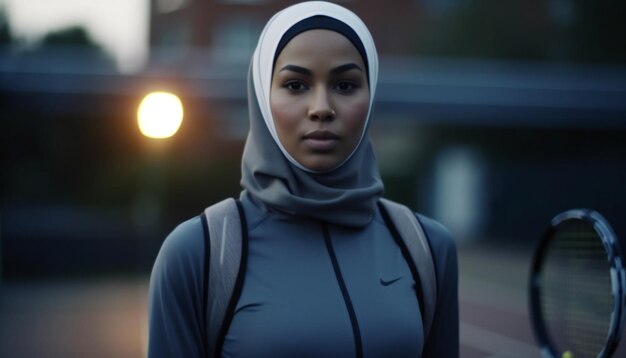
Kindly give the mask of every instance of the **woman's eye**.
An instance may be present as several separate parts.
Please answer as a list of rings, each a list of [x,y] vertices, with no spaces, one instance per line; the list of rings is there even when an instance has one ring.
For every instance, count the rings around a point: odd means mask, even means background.
[[[341,81],[336,84],[335,87],[338,91],[344,93],[348,93],[352,92],[357,88],[356,84],[350,81]]]
[[[286,83],[285,83],[284,87],[293,92],[301,92],[305,90],[306,90],[306,86],[303,82],[299,81],[290,81]]]

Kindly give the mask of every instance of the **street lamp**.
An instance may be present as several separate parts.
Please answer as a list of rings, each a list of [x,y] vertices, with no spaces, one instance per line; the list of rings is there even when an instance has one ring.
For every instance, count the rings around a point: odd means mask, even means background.
[[[152,92],[145,96],[141,102],[137,114],[138,123],[140,131],[143,135],[150,138],[161,139],[168,138],[174,135],[179,129],[183,119],[183,107],[179,98],[174,94],[166,92]]]
[[[163,139],[169,138],[175,135],[181,126],[183,118],[183,107],[180,98],[173,93],[163,92],[153,92],[148,94],[141,100],[137,112],[137,121],[140,131],[145,137],[158,140],[149,140],[146,147],[147,151],[144,158],[144,164],[141,168],[141,186],[135,194],[132,206],[131,213],[133,219],[141,237],[152,241],[159,235],[163,216],[163,193],[166,179],[164,173],[166,163],[164,162],[169,141]],[[138,258],[141,266],[148,267],[151,259],[147,253],[151,252],[146,245],[150,245],[150,241],[141,240],[139,256]]]

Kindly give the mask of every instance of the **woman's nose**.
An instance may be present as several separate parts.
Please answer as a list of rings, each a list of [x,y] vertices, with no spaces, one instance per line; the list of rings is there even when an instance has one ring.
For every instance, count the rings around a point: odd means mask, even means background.
[[[308,115],[311,120],[320,120],[324,121],[333,120],[336,114],[330,103],[327,90],[323,89],[320,89],[315,92],[310,105]]]

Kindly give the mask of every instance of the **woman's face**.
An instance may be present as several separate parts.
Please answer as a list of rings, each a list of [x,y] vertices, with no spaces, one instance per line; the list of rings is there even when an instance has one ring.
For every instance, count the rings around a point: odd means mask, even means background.
[[[369,92],[366,67],[358,51],[346,37],[331,30],[316,29],[304,32],[294,37],[284,48],[277,58],[273,72],[270,99],[270,106],[278,137],[286,151],[303,166],[313,171],[326,171],[336,168],[351,154],[359,142],[369,109]]]

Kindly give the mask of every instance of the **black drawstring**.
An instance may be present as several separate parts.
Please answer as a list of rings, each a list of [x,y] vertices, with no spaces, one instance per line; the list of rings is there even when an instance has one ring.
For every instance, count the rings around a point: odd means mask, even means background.
[[[323,222],[323,231],[326,245],[334,270],[340,288],[349,314],[353,330],[355,346],[356,358],[363,358],[362,344],[360,331],[356,315],[343,278],[338,263],[332,244],[330,237],[329,229],[327,224]]]

